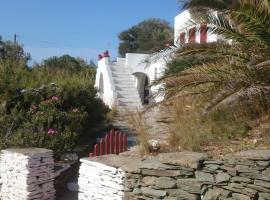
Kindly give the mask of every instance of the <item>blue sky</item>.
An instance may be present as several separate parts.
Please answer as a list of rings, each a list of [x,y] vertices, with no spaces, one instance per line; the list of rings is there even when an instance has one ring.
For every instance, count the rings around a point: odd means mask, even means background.
[[[32,62],[39,62],[51,56],[59,56],[65,54],[69,54],[76,57],[81,57],[88,61],[91,59],[96,60],[98,54],[105,50],[109,50],[114,58],[117,56],[117,48],[119,42],[117,36],[121,31],[125,30],[141,21],[150,17],[165,19],[173,25],[175,16],[180,12],[181,7],[176,0],[0,0],[0,34],[4,40],[13,40],[14,34],[18,34],[18,40],[32,56]]]

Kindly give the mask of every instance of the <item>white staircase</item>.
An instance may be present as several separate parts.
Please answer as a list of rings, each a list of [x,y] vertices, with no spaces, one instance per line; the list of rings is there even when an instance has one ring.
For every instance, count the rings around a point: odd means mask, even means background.
[[[142,108],[142,102],[137,89],[135,85],[135,82],[127,66],[114,64],[115,65],[111,65],[111,69],[113,81],[113,82],[115,86],[116,98],[117,116],[116,114],[114,121],[113,119],[112,125],[116,128],[126,133],[128,133],[128,140],[129,146],[133,146],[137,143],[135,135],[134,136],[134,131],[130,129],[126,123],[127,116],[131,110],[132,111],[137,110]]]
[[[115,86],[115,90],[117,98],[116,99],[116,103],[117,109],[124,109],[128,107],[130,108],[135,107],[141,107],[142,105],[141,99],[137,90],[135,86],[135,82],[127,66],[123,65],[112,65],[111,68],[113,81]]]

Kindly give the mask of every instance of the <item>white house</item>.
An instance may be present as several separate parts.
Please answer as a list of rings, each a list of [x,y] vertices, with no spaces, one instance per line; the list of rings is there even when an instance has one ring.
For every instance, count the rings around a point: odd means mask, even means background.
[[[164,70],[166,63],[166,59],[161,59],[147,65],[145,61],[149,54],[127,53],[125,58],[117,58],[116,62],[111,61],[108,50],[101,55],[99,57],[95,86],[98,90],[98,95],[104,102],[107,105],[111,108],[116,105],[119,108],[127,106],[132,106],[139,107],[145,104],[159,102],[163,97],[153,96],[153,94],[162,86],[149,87],[152,81],[161,76]],[[174,42],[176,45],[180,43],[203,43],[217,40],[217,36],[207,34],[207,25],[203,24],[194,25],[190,26],[189,20],[191,19],[191,13],[187,10],[175,17],[174,34]],[[196,31],[197,26],[200,26],[200,31]]]

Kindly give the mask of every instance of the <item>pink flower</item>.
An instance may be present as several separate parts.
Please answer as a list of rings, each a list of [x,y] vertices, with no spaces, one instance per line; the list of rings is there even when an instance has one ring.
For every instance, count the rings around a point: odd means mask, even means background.
[[[56,130],[52,128],[50,128],[49,130],[48,128],[47,134],[50,135],[54,135],[58,133],[57,130]]]
[[[53,96],[50,98],[54,101],[58,101],[59,99],[59,97],[57,96]]]
[[[76,113],[80,111],[79,110],[78,108],[74,108],[73,107],[72,112]]]
[[[39,107],[35,104],[34,104],[31,106],[33,110],[35,110]]]

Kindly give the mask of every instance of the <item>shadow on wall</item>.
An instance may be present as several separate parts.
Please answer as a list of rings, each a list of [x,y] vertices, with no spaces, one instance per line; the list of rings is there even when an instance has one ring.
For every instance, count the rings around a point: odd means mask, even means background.
[[[99,80],[99,96],[102,100],[103,99],[104,89],[104,83],[103,79],[103,75],[101,72]]]
[[[150,84],[149,78],[145,73],[139,72],[137,72],[132,75],[135,76],[136,80],[136,87],[138,91],[140,97],[143,104],[149,104],[150,96],[150,89],[149,82]]]

